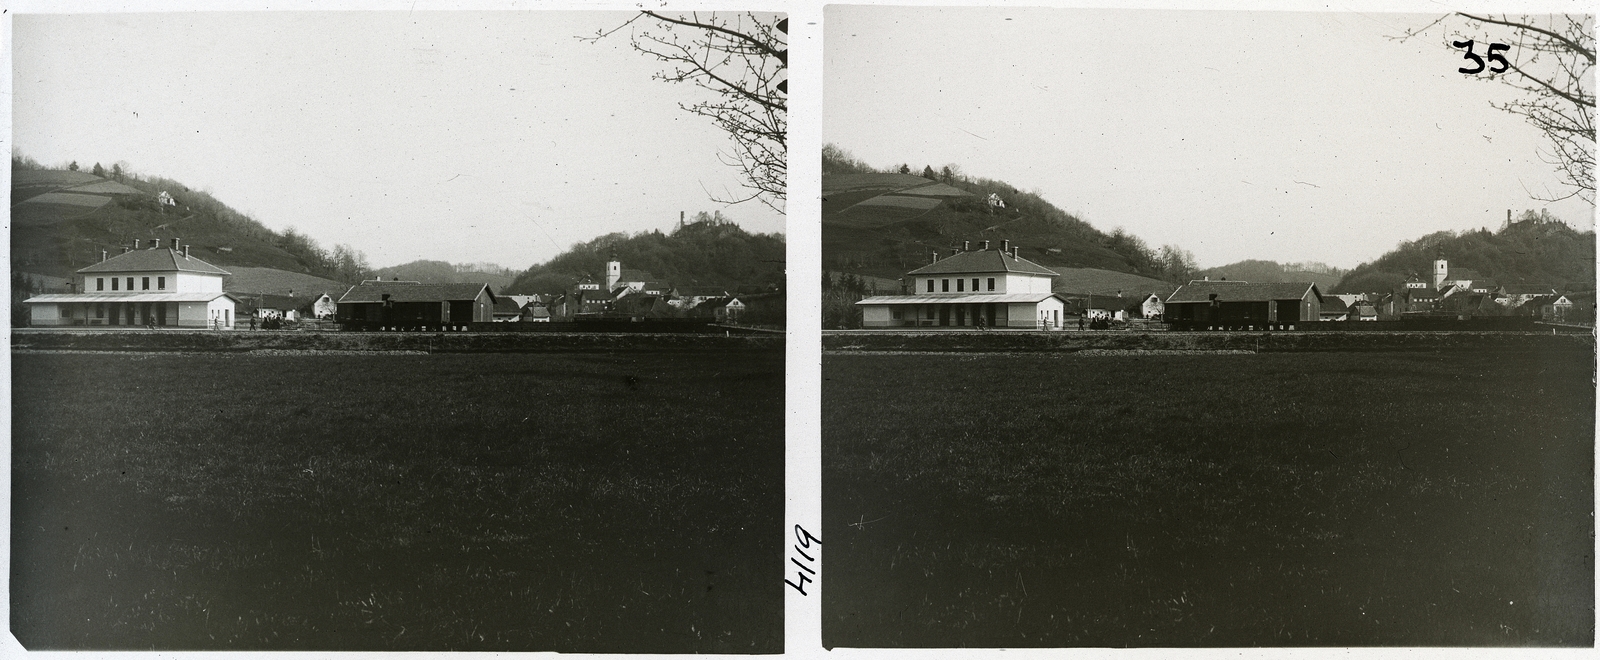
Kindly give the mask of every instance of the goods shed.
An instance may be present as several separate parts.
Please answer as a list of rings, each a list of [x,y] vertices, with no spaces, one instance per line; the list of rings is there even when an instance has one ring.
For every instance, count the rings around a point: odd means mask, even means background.
[[[493,322],[496,297],[487,283],[423,284],[417,282],[370,280],[350,288],[337,302],[337,320],[346,330],[464,330],[470,322]]]
[[[1321,315],[1322,295],[1314,283],[1254,283],[1225,281],[1192,281],[1173,292],[1165,302],[1165,320],[1176,330],[1246,330],[1291,329],[1303,322],[1318,321]]]

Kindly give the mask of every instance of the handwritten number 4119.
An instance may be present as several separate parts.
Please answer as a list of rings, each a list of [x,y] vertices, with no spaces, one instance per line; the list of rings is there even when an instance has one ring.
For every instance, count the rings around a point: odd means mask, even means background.
[[[1458,72],[1471,75],[1478,74],[1484,71],[1487,67],[1486,60],[1473,52],[1474,40],[1451,42],[1455,48],[1465,48],[1467,52],[1462,57],[1475,63],[1476,68],[1459,68]],[[1499,68],[1487,68],[1492,73],[1504,73],[1509,69],[1510,63],[1496,51],[1510,50],[1510,45],[1499,43],[1491,43],[1488,48],[1488,54],[1487,59],[1491,62],[1499,62]]]

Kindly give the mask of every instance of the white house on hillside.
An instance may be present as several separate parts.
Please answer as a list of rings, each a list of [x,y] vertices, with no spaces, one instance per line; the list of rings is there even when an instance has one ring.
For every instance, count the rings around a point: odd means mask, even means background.
[[[913,289],[908,295],[874,296],[855,303],[863,309],[863,327],[872,328],[918,326],[949,327],[999,327],[1061,329],[1066,300],[1051,290],[1052,278],[1060,274],[1008,252],[1009,242],[999,250],[989,250],[986,241],[983,250],[958,252],[945,258],[907,273],[905,280]]]
[[[179,250],[179,239],[171,239],[171,247],[161,248],[159,239],[149,239],[149,248],[134,249],[107,259],[102,251],[102,261],[76,271],[75,283],[78,293],[39,295],[24,301],[30,308],[31,326],[102,326],[135,325],[229,329],[233,327],[237,300],[222,290],[223,278],[230,273],[188,254],[188,245]]]

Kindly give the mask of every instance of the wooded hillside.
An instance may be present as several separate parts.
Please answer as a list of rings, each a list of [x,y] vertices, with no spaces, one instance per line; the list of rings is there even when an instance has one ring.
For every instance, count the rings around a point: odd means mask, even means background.
[[[292,228],[274,232],[249,215],[238,212],[209,194],[165,177],[135,174],[119,163],[108,170],[96,162],[92,168],[54,169],[45,167],[25,156],[12,156],[11,218],[11,254],[13,269],[61,277],[99,261],[102,250],[115,254],[136,239],[180,237],[197,257],[219,266],[265,267],[346,282],[357,281],[370,270],[364,254],[346,245],[336,245],[330,250]]]
[[[504,292],[514,294],[559,293],[567,290],[571,284],[587,278],[604,283],[605,265],[613,251],[625,270],[645,271],[678,287],[720,287],[732,291],[749,293],[783,289],[787,247],[781,234],[750,234],[720,214],[701,212],[669,233],[655,231],[633,234],[611,233],[578,244],[547,262],[533,266],[516,277]]]
[[[1485,229],[1461,232],[1436,232],[1402,244],[1376,260],[1353,268],[1332,291],[1338,293],[1391,291],[1413,274],[1425,279],[1431,278],[1433,261],[1443,255],[1452,268],[1469,268],[1504,285],[1547,287],[1565,290],[1570,286],[1594,288],[1596,245],[1594,231],[1580,232],[1541,210],[1526,212],[1496,232]]]
[[[1021,248],[1021,256],[1049,267],[1095,268],[1141,275],[1181,283],[1196,271],[1192,255],[1174,245],[1155,248],[1119,228],[1107,233],[1045,201],[1039,193],[1020,190],[1006,182],[965,174],[956,165],[916,168],[908,164],[880,169],[865,164],[837,145],[826,145],[822,155],[823,187],[823,268],[880,277],[896,277],[928,261],[932,252],[962,247],[964,241],[990,240],[996,246],[1004,239]],[[990,204],[991,193],[1005,206]]]

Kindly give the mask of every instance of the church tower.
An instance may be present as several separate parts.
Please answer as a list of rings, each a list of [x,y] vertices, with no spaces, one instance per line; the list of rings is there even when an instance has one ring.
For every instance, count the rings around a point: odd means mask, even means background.
[[[621,264],[617,257],[613,246],[607,263],[606,278],[608,292],[614,290],[621,276]]]
[[[1434,274],[1434,289],[1437,290],[1441,288],[1448,274],[1448,262],[1441,253],[1434,262],[1433,268]]]

